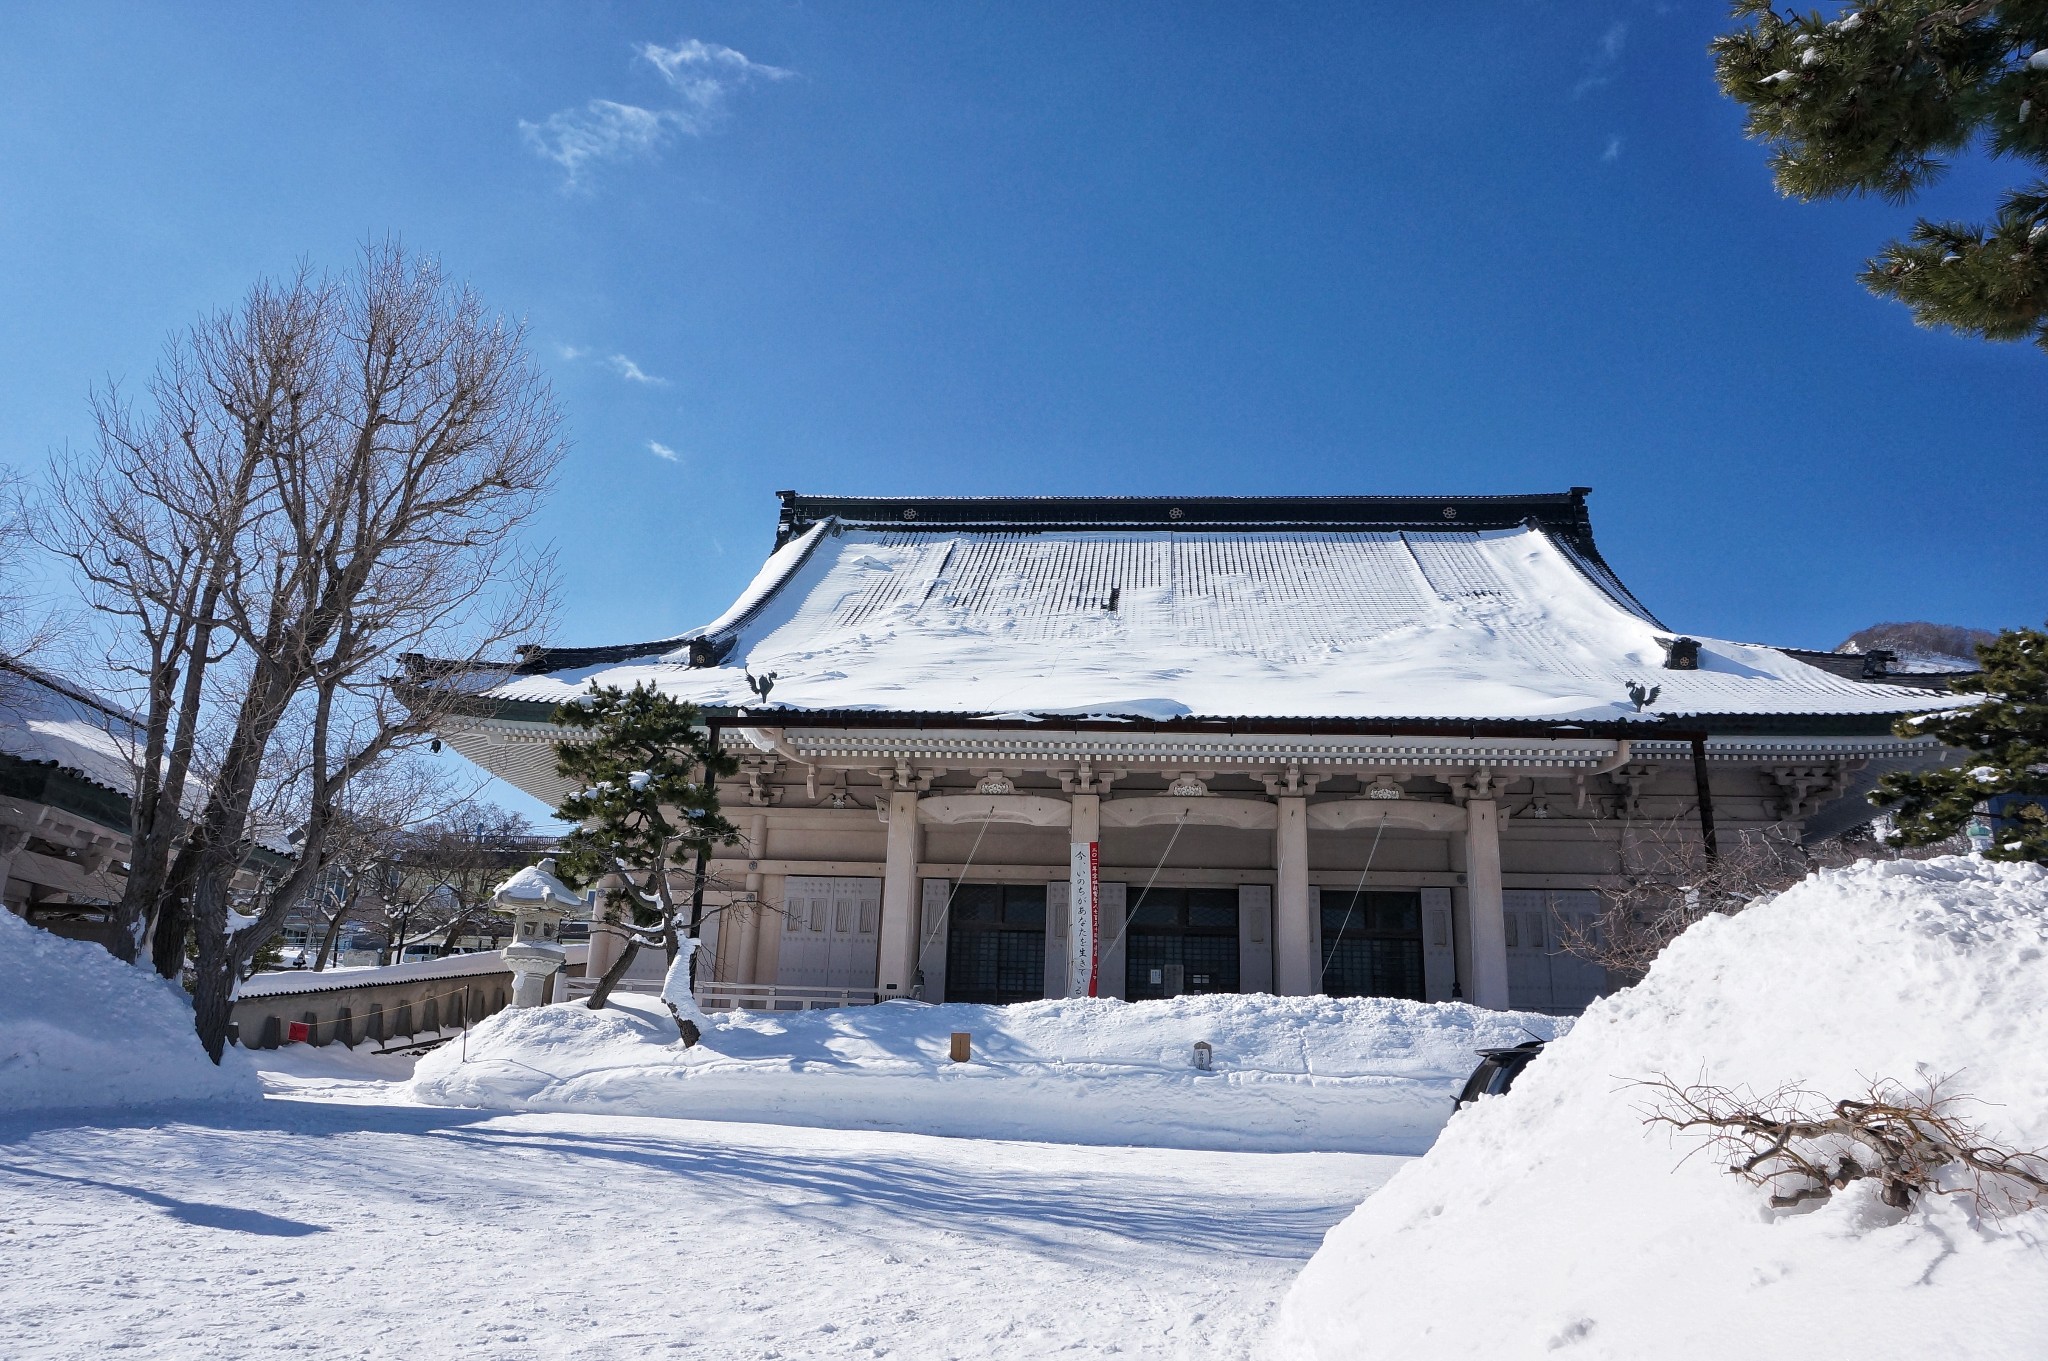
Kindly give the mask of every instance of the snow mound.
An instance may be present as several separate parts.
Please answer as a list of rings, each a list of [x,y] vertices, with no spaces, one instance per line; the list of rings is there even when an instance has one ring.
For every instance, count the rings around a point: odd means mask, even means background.
[[[1776,1213],[1709,1152],[1682,1161],[1698,1140],[1645,1129],[1627,1081],[1662,1075],[1767,1090],[1792,1081],[1835,1097],[1859,1095],[1873,1077],[1916,1085],[1943,1074],[1984,1103],[1965,1112],[1995,1137],[2030,1150],[2048,1141],[2048,874],[2039,867],[1948,859],[1867,864],[1820,875],[1736,917],[1704,920],[1675,942],[1639,986],[1602,1001],[1523,1075],[1512,1092],[1457,1115],[1434,1148],[1332,1231],[1287,1297],[1269,1354],[1294,1359],[1577,1357],[1587,1358],[2044,1357],[2048,1343],[2048,1210],[1980,1222],[1958,1198],[1940,1197],[1899,1221],[1863,1182],[1809,1213]]]
[[[577,1004],[501,1012],[470,1033],[466,1054],[449,1045],[420,1061],[412,1089],[423,1102],[529,1110],[648,1115],[995,1138],[1227,1150],[1419,1152],[1436,1136],[1478,1048],[1556,1034],[1566,1023],[1547,1016],[1393,1000],[1214,995],[1135,1003],[1106,999],[1052,1000],[1005,1007],[901,1002],[808,1013],[724,1012],[701,1019],[703,1042],[681,1048],[674,1022],[656,998],[622,994],[602,1013]],[[973,1035],[970,1062],[949,1061],[949,1037],[960,1030]],[[1194,1067],[1195,1042],[1212,1045],[1213,1068]]]
[[[0,911],[0,1114],[56,1108],[147,1105],[172,1101],[257,1098],[261,1086],[246,1056],[231,1048],[218,1068],[208,1060],[193,1031],[192,1010],[181,989],[150,971],[119,962],[98,944],[63,939],[35,927],[10,912]]]

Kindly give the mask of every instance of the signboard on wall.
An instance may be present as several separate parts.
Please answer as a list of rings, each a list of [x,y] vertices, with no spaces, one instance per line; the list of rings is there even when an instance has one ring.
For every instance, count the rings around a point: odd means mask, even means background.
[[[1099,841],[1073,842],[1070,849],[1069,901],[1072,927],[1069,936],[1068,996],[1098,996],[1098,944],[1100,920]]]

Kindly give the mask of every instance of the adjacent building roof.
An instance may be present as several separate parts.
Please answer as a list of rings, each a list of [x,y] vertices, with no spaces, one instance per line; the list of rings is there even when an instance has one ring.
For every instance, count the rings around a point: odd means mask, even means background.
[[[1941,706],[1946,696],[1834,674],[1772,647],[1699,637],[1697,670],[1665,668],[1674,632],[1655,617],[1604,562],[1593,540],[1584,487],[1561,494],[1512,497],[1391,498],[885,499],[783,495],[774,554],[732,608],[700,630],[652,643],[538,651],[486,695],[525,706],[566,701],[597,684],[648,684],[706,707],[1028,717],[1606,721],[1637,716],[1630,683],[1662,688],[1644,718],[1734,715],[1890,715]],[[749,680],[773,677],[765,705]]]
[[[127,796],[134,786],[133,762],[139,751],[142,735],[141,719],[49,673],[13,658],[0,657],[0,752],[33,764],[52,766],[85,779],[99,788]]]
[[[136,770],[143,753],[145,724],[141,717],[71,682],[13,657],[0,656],[0,798],[56,807],[124,835],[129,832]],[[295,843],[278,828],[253,829],[257,859],[288,860],[298,854]],[[184,803],[188,814],[196,814],[207,796],[204,785],[196,781],[187,787]]]

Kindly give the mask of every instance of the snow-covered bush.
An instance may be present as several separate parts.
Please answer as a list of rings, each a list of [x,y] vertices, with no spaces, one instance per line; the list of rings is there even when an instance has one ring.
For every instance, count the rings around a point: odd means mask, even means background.
[[[1601,1001],[1523,1074],[1513,1091],[1454,1116],[1434,1148],[1335,1229],[1289,1293],[1269,1354],[1295,1361],[1576,1356],[1592,1358],[2037,1357],[2048,1354],[2048,1209],[1984,1216],[1968,1196],[1922,1196],[1906,1214],[1884,1205],[1878,1179],[1860,1179],[1821,1203],[1775,1210],[1696,1135],[1643,1124],[1644,1081],[1662,1075],[1768,1093],[1788,1084],[1840,1097],[1883,1079],[1920,1088],[1948,1075],[1977,1101],[1969,1116],[1997,1143],[2024,1151],[2048,1144],[2048,872],[2037,866],[1950,859],[1867,863],[1822,873],[1733,917],[1707,917],[1667,949],[1640,985]]]

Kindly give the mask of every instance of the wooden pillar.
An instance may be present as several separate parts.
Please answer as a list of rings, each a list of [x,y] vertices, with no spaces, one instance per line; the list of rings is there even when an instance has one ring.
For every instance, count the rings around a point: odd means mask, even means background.
[[[889,812],[878,953],[877,990],[882,999],[910,996],[915,972],[918,937],[919,885],[917,876],[919,857],[918,793],[913,790],[897,790],[889,793]]]
[[[768,905],[760,913],[748,981],[758,984],[774,984],[778,982],[780,944],[786,928],[786,920],[781,909],[786,906],[785,875],[764,875],[762,894]]]
[[[1276,799],[1278,810],[1274,856],[1276,872],[1273,970],[1276,992],[1281,995],[1306,996],[1321,992],[1320,962],[1315,956],[1313,917],[1315,909],[1308,880],[1308,847],[1305,796],[1281,796]]]
[[[4,903],[6,885],[11,874],[11,866],[14,858],[26,845],[29,836],[25,829],[16,826],[0,825],[0,903]],[[18,915],[26,916],[26,902]]]
[[[747,877],[748,901],[745,907],[728,906],[724,913],[725,923],[719,934],[718,974],[722,981],[740,983],[753,982],[752,965],[756,950],[762,910],[753,904],[758,895],[761,876],[752,872]]]
[[[1510,1006],[1505,934],[1498,805],[1494,800],[1470,799],[1466,804],[1465,856],[1467,883],[1466,895],[1471,973],[1465,999],[1480,1007],[1503,1010]]]
[[[606,875],[598,880],[593,890],[595,894],[585,967],[585,978],[599,979],[624,952],[627,936],[625,926],[605,921],[606,914],[611,910],[608,901],[611,888],[621,882],[616,875]]]
[[[745,878],[746,897],[749,905],[736,913],[728,909],[728,917],[738,916],[738,921],[729,921],[731,946],[720,945],[721,970],[729,981],[744,983],[760,982],[754,971],[759,936],[764,918],[764,910],[760,905],[765,877],[757,871],[750,871]],[[766,857],[767,821],[765,814],[756,814],[751,821],[749,859],[756,863]],[[721,933],[722,942],[727,933]]]
[[[1469,880],[1467,858],[1467,839],[1462,830],[1448,838],[1448,867],[1457,875],[1457,885],[1450,890],[1454,967],[1451,1000],[1469,1002],[1472,995],[1472,970]]]

